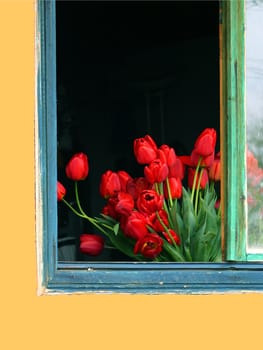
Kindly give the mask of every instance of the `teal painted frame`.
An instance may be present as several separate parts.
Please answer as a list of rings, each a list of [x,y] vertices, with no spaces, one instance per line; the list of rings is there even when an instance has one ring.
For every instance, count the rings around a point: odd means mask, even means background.
[[[245,27],[245,4],[243,0],[238,1],[227,1],[223,2],[222,17],[222,88],[221,125],[223,137],[221,141],[223,172],[223,188],[228,190],[221,196],[224,200],[223,204],[224,210],[223,230],[225,239],[225,256],[226,260],[235,261],[242,261],[246,260],[246,181],[245,162],[246,146],[245,113],[245,49],[244,45]]]
[[[255,262],[237,262],[244,241],[236,234],[243,224],[239,219],[239,215],[244,215],[242,203],[240,208],[240,193],[245,196],[243,175],[238,177],[236,181],[233,177],[243,171],[243,158],[236,157],[236,151],[242,155],[243,146],[238,144],[238,135],[244,135],[241,129],[239,134],[235,134],[235,127],[240,128],[243,122],[243,118],[237,119],[236,117],[243,105],[238,105],[242,98],[243,92],[238,90],[239,99],[237,101],[237,90],[239,85],[235,79],[242,78],[242,69],[233,62],[234,34],[226,35],[228,27],[235,25],[235,34],[238,38],[238,22],[241,17],[235,16],[236,7],[238,2],[221,2],[222,12],[224,44],[225,50],[223,55],[225,62],[223,66],[223,89],[227,84],[231,87],[225,90],[223,97],[224,110],[227,114],[222,127],[226,134],[224,144],[224,164],[232,171],[224,172],[225,185],[224,194],[224,232],[227,242],[227,258],[232,261],[217,264],[209,263],[114,263],[107,262],[99,263],[58,263],[57,256],[57,225],[56,172],[56,65],[55,18],[55,1],[37,1],[37,27],[36,31],[37,71],[36,164],[36,223],[38,254],[39,280],[39,295],[63,293],[94,293],[171,294],[198,294],[263,291],[263,264]],[[240,58],[240,53],[236,53],[236,59]],[[235,254],[230,256],[233,247]],[[228,213],[236,216],[229,218]]]

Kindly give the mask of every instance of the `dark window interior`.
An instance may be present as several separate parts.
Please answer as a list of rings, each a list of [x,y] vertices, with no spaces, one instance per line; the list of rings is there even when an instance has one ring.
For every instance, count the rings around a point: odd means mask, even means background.
[[[99,195],[100,175],[107,170],[125,170],[135,177],[143,174],[143,168],[135,163],[132,147],[134,138],[150,134],[156,141],[158,145],[165,143],[175,148],[177,154],[189,154],[199,133],[206,127],[214,127],[219,132],[219,1],[119,1],[115,2],[107,1],[57,1],[56,6],[57,44],[57,101],[58,123],[58,178],[68,189],[67,199],[73,194],[72,183],[65,178],[65,165],[73,154],[81,151],[87,153],[89,158],[90,170],[88,178],[80,184],[81,201],[87,212],[92,215],[98,215],[105,202]],[[59,260],[126,260],[123,256],[112,251],[106,251],[101,257],[92,259],[79,253],[78,248],[79,234],[96,231],[67,210],[60,202],[58,208],[59,232]]]

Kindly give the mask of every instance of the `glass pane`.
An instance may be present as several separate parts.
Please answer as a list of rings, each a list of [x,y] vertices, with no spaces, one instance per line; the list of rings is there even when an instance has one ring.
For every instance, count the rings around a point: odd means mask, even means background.
[[[106,203],[99,192],[101,177],[107,170],[114,171],[124,170],[134,178],[144,176],[143,167],[137,163],[133,153],[133,140],[148,134],[160,145],[165,144],[174,148],[178,156],[190,155],[196,137],[206,128],[215,128],[218,134],[216,149],[217,154],[220,140],[219,99],[219,36],[218,31],[219,1],[197,2],[193,1],[153,2],[136,1],[132,2],[76,1],[56,1],[57,94],[58,164],[58,178],[67,190],[66,199],[74,208],[78,208],[74,184],[66,175],[65,168],[72,156],[76,153],[83,152],[88,155],[90,168],[87,179],[79,182],[79,197],[83,210],[92,217],[99,217]],[[101,234],[89,221],[75,215],[63,202],[58,202],[58,257],[60,261],[128,261],[132,260],[118,250],[107,240],[103,252],[95,256],[88,255],[80,251],[80,239],[87,233]],[[209,230],[204,231],[202,222],[202,230],[209,234],[199,244],[207,246],[207,239],[215,239]],[[196,249],[196,241],[192,239],[195,252],[199,253],[201,249]],[[208,204],[212,207],[211,212],[216,213],[212,200]],[[195,209],[198,202],[199,191],[195,197]],[[214,186],[219,194],[219,180]],[[215,246],[211,250],[214,257]]]
[[[262,39],[263,27],[263,0],[247,0],[246,3],[246,104],[247,126],[247,178],[248,200],[248,246],[249,250],[254,252],[259,250],[263,252],[263,151],[263,61],[263,43]]]

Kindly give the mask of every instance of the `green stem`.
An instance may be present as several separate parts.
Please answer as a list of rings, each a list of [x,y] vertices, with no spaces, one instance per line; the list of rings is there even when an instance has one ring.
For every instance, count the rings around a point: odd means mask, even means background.
[[[198,183],[196,191],[195,204],[195,214],[197,214],[198,201],[199,197],[200,187],[202,177],[204,169],[203,167],[200,172],[199,179],[198,178]]]
[[[196,168],[193,182],[191,197],[191,202],[193,203],[194,196],[196,187],[196,183],[199,170],[202,159],[202,157],[200,157]]]
[[[167,242],[164,241],[163,248],[173,259],[173,261],[180,262],[184,262],[186,261],[184,257],[181,255],[179,251],[175,250],[173,246],[172,246]]]
[[[154,183],[154,188],[158,195],[159,193],[160,195],[159,187],[157,182]]]
[[[219,219],[221,216],[221,199],[220,202],[217,215]]]
[[[173,202],[171,194],[170,186],[169,184],[169,180],[167,176],[166,180],[166,184],[168,193],[168,196],[170,208],[173,206]]]
[[[86,216],[80,213],[76,210],[75,209],[72,205],[63,198],[62,197],[62,201],[72,210],[73,213],[82,218],[86,218],[84,217]]]
[[[178,247],[174,239],[171,234],[170,235],[169,229],[165,224],[161,218],[158,212],[156,212],[157,217],[159,221],[163,227],[165,231],[168,235],[172,242],[175,247],[178,248]]]
[[[81,206],[80,203],[78,191],[78,181],[75,181],[75,195],[77,204],[80,211],[83,215],[86,215]]]
[[[82,218],[87,220],[91,223],[99,230],[107,236],[108,236],[108,233],[97,223],[96,219],[89,217],[82,209],[80,214],[70,203],[69,203],[63,198],[62,201],[71,209],[73,213]],[[105,226],[107,225],[102,225]],[[109,228],[111,227],[106,227]],[[80,207],[79,208],[80,210]]]
[[[163,196],[163,189],[163,183],[162,182],[160,183],[155,182],[154,184],[154,188],[157,193],[158,194]],[[164,196],[163,199],[163,205],[164,209],[168,214],[169,210],[168,212],[167,204],[164,198]]]

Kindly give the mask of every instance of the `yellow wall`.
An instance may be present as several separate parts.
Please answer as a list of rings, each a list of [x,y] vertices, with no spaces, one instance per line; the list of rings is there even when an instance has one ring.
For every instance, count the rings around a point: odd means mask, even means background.
[[[262,327],[263,295],[256,294],[244,295],[178,296],[91,295],[71,296],[37,296],[36,263],[34,220],[34,160],[33,155],[34,81],[34,19],[35,13],[33,1],[0,0],[0,114],[1,118],[0,135],[1,150],[0,167],[1,181],[0,196],[1,268],[0,349],[37,349],[145,349],[243,349],[262,348]]]

